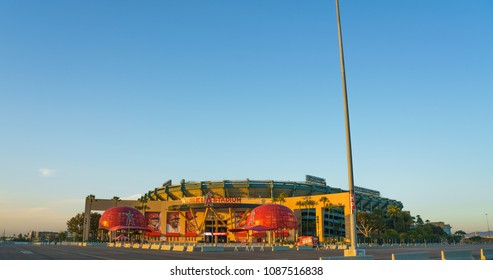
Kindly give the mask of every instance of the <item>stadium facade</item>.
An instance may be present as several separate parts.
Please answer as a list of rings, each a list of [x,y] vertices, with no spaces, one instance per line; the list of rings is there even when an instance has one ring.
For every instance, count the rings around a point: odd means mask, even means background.
[[[183,180],[178,184],[173,184],[170,179],[160,187],[149,191],[138,200],[99,199],[90,194],[86,199],[85,208],[85,224],[90,225],[90,212],[95,211],[104,211],[117,206],[128,206],[140,209],[147,222],[148,230],[136,233],[150,241],[193,242],[210,242],[214,243],[237,242],[266,242],[272,238],[285,241],[296,241],[298,236],[315,235],[325,242],[349,238],[350,195],[348,191],[328,186],[323,178],[307,175],[304,182],[264,180],[232,180],[189,182]],[[298,222],[297,228],[285,228],[277,229],[273,232],[253,231],[249,233],[232,231],[231,229],[242,227],[256,207],[272,203],[281,204],[293,210]],[[399,201],[382,197],[378,191],[355,186],[355,203],[357,211],[371,211],[375,209],[385,209],[392,204],[403,209],[403,204]],[[118,232],[108,232],[98,237],[104,240],[111,240]],[[89,231],[86,226],[83,235],[84,241],[89,240]]]

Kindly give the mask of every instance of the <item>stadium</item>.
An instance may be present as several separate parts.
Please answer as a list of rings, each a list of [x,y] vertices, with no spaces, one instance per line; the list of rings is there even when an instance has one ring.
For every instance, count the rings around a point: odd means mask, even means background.
[[[91,211],[106,211],[99,223],[100,229],[98,236],[91,236],[88,227],[84,227],[83,240],[98,239],[102,241],[111,241],[123,233],[133,240],[146,241],[226,243],[231,242],[270,242],[280,241],[287,242],[296,241],[299,236],[318,236],[322,242],[345,240],[349,237],[350,196],[348,191],[329,186],[323,178],[307,175],[305,181],[243,180],[230,180],[190,182],[183,180],[177,185],[168,180],[162,186],[149,191],[138,200],[100,199],[91,194],[86,198],[85,209],[85,225],[89,225]],[[399,201],[382,197],[378,191],[354,186],[356,211],[371,211],[375,209],[385,210],[388,206],[393,205],[402,208],[403,204]],[[131,214],[124,206],[139,209]],[[145,222],[135,223],[136,218]]]

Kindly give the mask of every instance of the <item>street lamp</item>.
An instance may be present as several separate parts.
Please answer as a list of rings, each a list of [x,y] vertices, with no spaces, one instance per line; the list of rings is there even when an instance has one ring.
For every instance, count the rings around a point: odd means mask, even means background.
[[[351,142],[350,129],[349,114],[346,83],[344,58],[341,25],[339,7],[339,2],[340,1],[336,0],[336,10],[338,29],[338,36],[340,55],[340,60],[342,79],[342,88],[344,103],[345,122],[346,132],[346,146],[347,154],[348,176],[348,183],[350,199],[351,210],[350,217],[350,236],[351,244],[350,249],[344,251],[345,256],[357,256],[356,229],[356,208],[354,204],[354,181],[353,172],[352,155]]]
[[[486,212],[485,216],[486,215],[487,226],[488,230],[488,237],[492,236],[491,235],[490,232],[490,228],[488,219],[488,215]]]

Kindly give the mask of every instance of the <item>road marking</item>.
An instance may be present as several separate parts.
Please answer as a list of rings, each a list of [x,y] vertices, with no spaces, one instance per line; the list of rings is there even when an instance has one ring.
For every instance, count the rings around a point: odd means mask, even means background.
[[[21,253],[26,254],[33,254],[33,252],[31,251],[26,250],[22,250]]]

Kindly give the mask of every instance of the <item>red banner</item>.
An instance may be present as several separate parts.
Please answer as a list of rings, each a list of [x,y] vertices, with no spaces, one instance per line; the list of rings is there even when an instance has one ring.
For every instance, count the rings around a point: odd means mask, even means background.
[[[158,212],[147,212],[145,213],[145,217],[147,224],[147,229],[148,231],[144,234],[147,236],[152,236],[159,237],[161,234],[161,229],[160,231],[161,226],[161,222],[160,213]]]
[[[166,229],[167,236],[171,236],[172,235],[167,235],[171,233],[180,235],[180,216],[179,212],[167,212]]]

